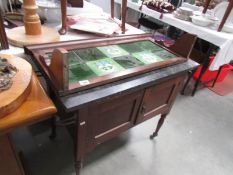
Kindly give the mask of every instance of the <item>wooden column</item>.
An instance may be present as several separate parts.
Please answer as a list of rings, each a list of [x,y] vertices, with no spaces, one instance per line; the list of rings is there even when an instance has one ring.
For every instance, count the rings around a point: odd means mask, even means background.
[[[114,5],[114,0],[111,0],[111,18],[114,19],[114,10],[115,12]]]
[[[122,0],[121,7],[122,5],[121,10],[121,28],[122,34],[124,34],[126,30],[125,26],[126,20],[126,16],[127,4],[127,0]],[[114,0],[111,0],[111,17],[113,20],[115,16],[114,15],[114,10],[115,12],[114,5]]]
[[[229,0],[229,3],[226,10],[221,22],[219,26],[218,31],[221,31],[226,21],[232,10],[233,6],[233,0]]]
[[[27,35],[40,35],[42,33],[41,24],[39,17],[37,13],[37,9],[38,7],[36,5],[35,0],[24,0],[23,8],[24,10],[24,17],[25,31]]]
[[[62,22],[62,26],[60,30],[59,31],[60,34],[62,35],[66,34],[67,30],[67,21],[66,23],[67,15],[67,0],[61,0],[61,10]]]
[[[122,13],[121,11],[122,15],[122,20],[121,18],[122,24],[121,25],[122,33],[124,34],[126,30],[125,25],[126,21],[126,17],[127,5],[127,0],[122,0]]]
[[[203,12],[205,14],[207,10],[211,0],[206,0],[202,14]]]

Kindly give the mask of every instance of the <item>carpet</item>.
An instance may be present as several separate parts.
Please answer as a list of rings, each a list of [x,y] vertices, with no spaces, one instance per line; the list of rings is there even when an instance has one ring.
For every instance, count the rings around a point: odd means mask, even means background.
[[[213,87],[208,87],[210,90],[217,94],[221,96],[225,96],[233,92],[233,71],[230,71],[223,81],[221,82],[216,83],[214,87],[212,88]],[[211,85],[212,85],[212,83],[208,84]]]

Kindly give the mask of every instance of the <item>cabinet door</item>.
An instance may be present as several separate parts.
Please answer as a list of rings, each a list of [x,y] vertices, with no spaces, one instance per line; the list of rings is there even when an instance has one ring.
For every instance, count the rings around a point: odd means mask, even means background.
[[[141,104],[136,123],[139,123],[144,121],[150,118],[155,116],[155,115],[168,113],[179,91],[184,78],[183,76],[181,77],[174,78],[164,81],[163,81],[157,84],[147,88],[145,91],[142,104]]]
[[[97,104],[94,104],[88,107],[87,131],[87,139],[88,137],[87,143],[89,149],[93,147],[97,144],[99,144],[117,135],[122,132],[127,130],[134,125],[138,109],[143,96],[143,91],[138,91],[133,93],[126,95],[121,94],[116,97],[112,97]]]
[[[0,135],[0,174],[3,175],[25,175],[25,174],[18,156],[14,149],[13,143],[11,141],[10,136],[6,135],[2,135],[1,137]]]

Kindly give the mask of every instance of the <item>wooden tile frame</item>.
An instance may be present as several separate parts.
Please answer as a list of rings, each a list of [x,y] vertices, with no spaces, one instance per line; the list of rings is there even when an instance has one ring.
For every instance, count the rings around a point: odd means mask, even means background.
[[[45,62],[46,54],[44,53],[52,52],[56,49],[63,50],[65,52],[69,50],[85,48],[103,46],[116,44],[120,44],[139,41],[144,41],[148,40],[154,42],[151,38],[151,34],[139,34],[135,35],[121,36],[109,38],[102,38],[77,41],[72,41],[55,43],[51,43],[38,45],[26,46],[25,49],[26,54],[31,55],[46,77],[49,81],[51,85],[56,91],[61,96],[84,90],[98,86],[106,84],[111,82],[120,80],[137,75],[161,68],[187,61],[187,59],[179,56],[173,58],[169,60],[164,61],[150,64],[134,68],[128,69],[124,71],[110,74],[111,75],[106,75],[90,79],[90,84],[82,86],[78,83],[69,84],[69,87],[67,84],[63,84],[68,81],[61,75],[64,75],[64,71],[62,72],[58,72],[57,69],[52,69],[55,67],[60,67],[64,59],[57,57],[55,62],[57,66],[51,62],[51,66],[47,66]],[[178,55],[171,51],[164,47],[162,47],[166,50],[176,55]],[[59,74],[59,78],[55,77]]]

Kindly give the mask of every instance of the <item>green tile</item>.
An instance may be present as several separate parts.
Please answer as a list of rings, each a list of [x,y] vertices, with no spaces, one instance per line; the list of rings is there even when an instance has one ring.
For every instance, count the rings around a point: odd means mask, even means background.
[[[134,53],[133,56],[135,57],[142,62],[146,64],[149,64],[162,61],[164,60],[160,57],[155,55],[154,53],[145,51],[143,52]]]
[[[139,41],[134,43],[144,51],[158,51],[163,50],[163,48],[156,44],[150,41]]]
[[[119,44],[119,48],[120,47],[126,51],[131,54],[136,52],[140,52],[143,51],[143,47],[142,49],[138,44],[138,41],[137,43],[133,43]]]
[[[78,56],[74,51],[70,51],[70,53],[69,51],[67,57],[69,60],[69,65],[70,67],[74,66],[78,64],[85,64],[85,61]]]
[[[82,60],[87,61],[92,61],[104,58],[107,56],[105,55],[101,52],[101,51],[96,48],[88,48],[86,49],[81,49],[75,50],[75,52]]]
[[[173,54],[172,53],[167,51],[168,50],[160,50],[162,51],[153,52],[154,54],[161,58],[166,59],[170,59],[178,56],[175,55]]]
[[[96,61],[91,61],[86,63],[92,71],[96,73],[99,76],[106,75],[114,72],[118,72],[123,70],[125,69],[116,62],[110,58],[103,58],[105,59],[101,59]]]
[[[96,75],[88,66],[84,64],[85,65],[76,65],[76,67],[74,67],[70,68],[69,73],[69,83],[71,83],[83,80],[87,80],[91,78],[96,77]]]
[[[123,49],[116,45],[111,45],[109,46],[98,47],[98,49],[108,57],[111,58],[118,57],[128,55],[130,54]]]
[[[130,55],[126,56],[125,56],[113,58],[114,60],[115,61],[120,65],[126,69],[131,68],[132,68],[144,65],[144,63],[143,63],[134,57]]]

